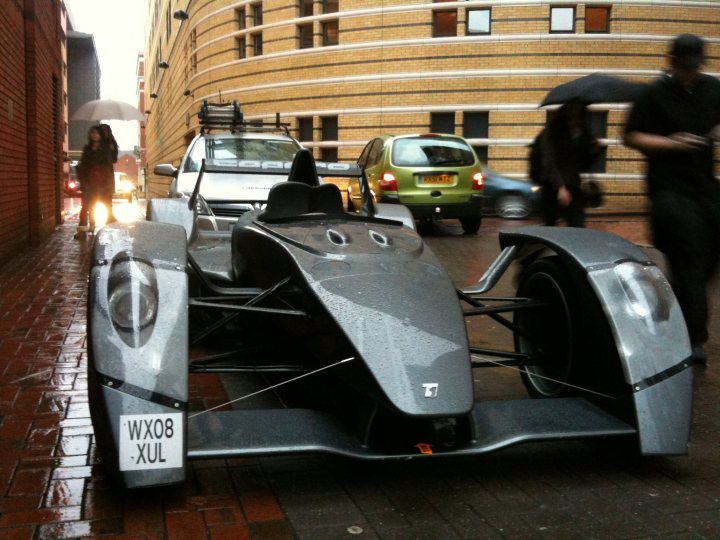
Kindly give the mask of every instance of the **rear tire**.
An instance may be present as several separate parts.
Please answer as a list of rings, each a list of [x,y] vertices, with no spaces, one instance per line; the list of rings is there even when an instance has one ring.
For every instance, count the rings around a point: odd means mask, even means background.
[[[481,216],[473,216],[469,217],[464,217],[459,219],[465,234],[475,234],[479,231],[481,224]]]

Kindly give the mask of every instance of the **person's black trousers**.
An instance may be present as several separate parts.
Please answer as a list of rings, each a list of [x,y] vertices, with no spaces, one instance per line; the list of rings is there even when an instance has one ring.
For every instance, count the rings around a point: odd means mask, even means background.
[[[572,197],[571,203],[566,207],[560,207],[557,200],[557,190],[554,186],[544,185],[541,192],[541,208],[543,220],[545,225],[552,226],[556,225],[558,220],[562,217],[566,221],[568,226],[575,227],[585,227],[585,219],[584,195],[579,187],[568,187]]]
[[[670,273],[670,281],[685,318],[692,347],[703,345],[708,339],[707,323],[709,311],[708,307],[707,286],[717,267],[720,254],[720,194],[710,194],[706,197],[696,199],[688,195],[667,191],[653,196],[651,200],[651,224],[655,245],[667,257]]]

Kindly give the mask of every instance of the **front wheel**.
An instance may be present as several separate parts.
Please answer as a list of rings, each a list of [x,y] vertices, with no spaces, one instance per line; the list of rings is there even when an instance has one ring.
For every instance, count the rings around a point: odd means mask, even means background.
[[[470,217],[466,217],[460,218],[460,222],[462,226],[464,234],[476,234],[480,228],[481,222],[481,216],[472,216]]]
[[[517,296],[539,302],[543,305],[516,312],[515,322],[519,329],[515,334],[515,347],[517,351],[527,354],[537,362],[532,365],[522,366],[521,378],[531,397],[560,397],[572,393],[571,383],[578,330],[575,325],[578,321],[577,296],[570,278],[565,270],[555,258],[548,258],[532,262],[521,274],[518,287]]]

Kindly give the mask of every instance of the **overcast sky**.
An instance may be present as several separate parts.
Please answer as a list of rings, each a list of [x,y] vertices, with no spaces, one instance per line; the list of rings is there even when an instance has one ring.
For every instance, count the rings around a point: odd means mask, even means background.
[[[101,98],[121,100],[137,106],[137,86],[136,69],[137,55],[144,51],[145,20],[148,0],[64,0],[74,22],[74,30],[93,35],[101,69]],[[138,143],[138,122],[111,121],[110,123],[121,150],[132,150]]]

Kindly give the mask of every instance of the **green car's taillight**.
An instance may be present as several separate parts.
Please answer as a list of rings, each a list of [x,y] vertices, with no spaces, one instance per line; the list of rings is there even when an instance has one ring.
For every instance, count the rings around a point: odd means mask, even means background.
[[[483,189],[484,183],[484,178],[482,172],[477,172],[473,175],[473,179],[472,188],[474,190],[479,190]]]
[[[394,175],[390,172],[386,172],[381,175],[379,182],[379,186],[382,191],[397,191],[397,181]]]

